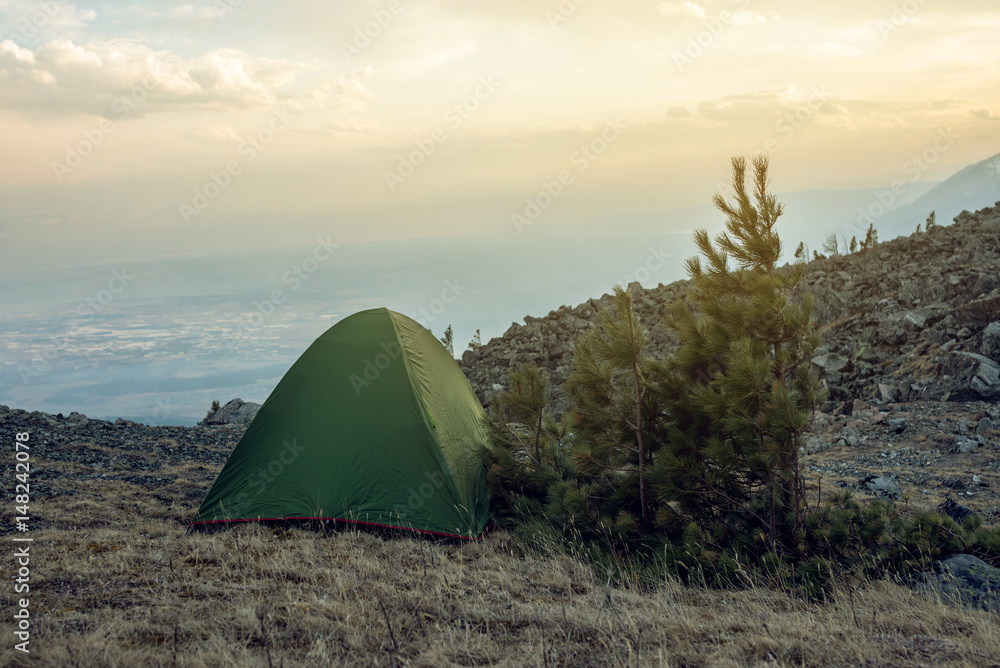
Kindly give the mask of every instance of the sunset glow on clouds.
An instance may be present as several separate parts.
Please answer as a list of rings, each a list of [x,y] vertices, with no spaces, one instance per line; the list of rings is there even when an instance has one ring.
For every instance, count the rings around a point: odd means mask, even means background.
[[[559,220],[582,214],[661,210],[706,203],[734,153],[769,151],[778,190],[869,187],[893,180],[909,155],[930,145],[941,128],[950,128],[960,139],[924,177],[930,181],[1000,151],[1000,6],[988,0],[887,2],[621,1],[458,0],[266,3],[254,0],[189,3],[88,3],[0,0],[0,179],[0,230],[27,238],[46,221],[62,221],[66,234],[114,242],[122,230],[173,239],[175,251],[193,242],[190,224],[208,237],[241,231],[240,244],[263,247],[283,243],[290,231],[339,224],[342,239],[511,232],[509,217],[612,118],[628,126],[619,140],[586,170],[551,212]],[[233,160],[241,169],[204,210],[189,224],[178,209]],[[415,150],[424,152],[412,176],[391,190],[386,181]],[[290,119],[288,127],[268,138],[268,123],[279,110]],[[245,145],[258,141],[252,161]],[[497,83],[485,94],[483,77]]]

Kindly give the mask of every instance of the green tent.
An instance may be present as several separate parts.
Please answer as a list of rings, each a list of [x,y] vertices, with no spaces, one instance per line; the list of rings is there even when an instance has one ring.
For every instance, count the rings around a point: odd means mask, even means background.
[[[208,493],[192,525],[261,520],[330,520],[396,528],[469,539],[481,539],[489,519],[484,467],[475,450],[487,444],[482,407],[457,363],[431,332],[408,317],[381,307],[357,313],[326,330],[294,363],[259,410]]]

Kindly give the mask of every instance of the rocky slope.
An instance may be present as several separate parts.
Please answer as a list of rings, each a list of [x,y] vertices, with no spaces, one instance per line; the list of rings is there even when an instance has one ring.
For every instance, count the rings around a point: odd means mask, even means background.
[[[813,361],[829,391],[830,404],[857,399],[884,403],[933,400],[968,401],[1000,401],[1000,322],[1000,299],[1000,201],[997,206],[957,216],[954,223],[880,244],[870,250],[809,262],[798,291],[815,296],[814,314],[824,343]],[[488,404],[490,395],[506,383],[506,370],[522,362],[534,362],[548,370],[555,384],[563,383],[571,371],[573,343],[591,324],[599,309],[611,304],[610,294],[573,307],[563,306],[540,318],[529,316],[477,350],[464,352],[460,364],[481,400]],[[651,355],[662,356],[676,344],[661,322],[666,304],[684,294],[690,282],[684,280],[647,289],[631,284],[636,310],[651,339]]]

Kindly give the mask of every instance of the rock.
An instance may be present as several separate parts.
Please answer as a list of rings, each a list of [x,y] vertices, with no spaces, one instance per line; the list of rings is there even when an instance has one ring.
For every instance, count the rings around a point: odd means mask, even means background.
[[[548,360],[555,360],[560,358],[572,352],[572,349],[569,345],[561,344],[555,346],[549,351],[548,356]]]
[[[823,452],[833,447],[833,444],[826,442],[818,436],[810,436],[806,441],[803,447],[806,454],[814,454]]]
[[[956,502],[947,496],[945,502],[937,506],[939,510],[960,524],[968,517],[975,514],[971,509]]]
[[[838,434],[838,438],[844,441],[847,446],[856,447],[860,444],[860,437],[857,431],[853,428],[844,426]]]
[[[899,434],[906,430],[908,423],[906,417],[901,417],[888,420],[888,426],[890,430],[897,434]]]
[[[969,454],[977,452],[980,444],[977,440],[973,440],[963,436],[957,436],[951,448],[951,452],[962,454]]]
[[[942,481],[941,485],[947,488],[956,490],[960,491],[965,489],[967,484],[959,478],[949,477],[945,477]]]
[[[917,588],[937,594],[948,602],[964,604],[1000,613],[1000,569],[995,568],[978,558],[968,554],[957,554],[943,561],[939,561],[932,564],[930,571],[924,574]]]
[[[959,351],[953,351],[947,355],[942,363],[941,372],[949,377],[946,381],[942,378],[950,399],[955,400],[989,400],[1000,395],[1000,364],[987,357],[978,354]]]
[[[850,366],[850,360],[835,354],[830,353],[813,357],[811,362],[826,373],[837,373],[848,370]]]
[[[868,491],[877,496],[898,500],[902,498],[902,493],[900,487],[891,479],[885,476],[869,476],[859,481],[859,487]]]
[[[980,352],[982,355],[1000,363],[1000,322],[991,322],[983,331],[983,339],[980,348]]]
[[[963,304],[955,309],[955,317],[961,323],[984,327],[991,322],[1000,318],[1000,295],[996,296],[990,296]]]
[[[239,398],[235,398],[209,415],[199,423],[199,426],[228,425],[248,425],[253,419],[260,407],[260,403],[246,402]]]
[[[992,430],[995,428],[992,419],[988,417],[983,417],[978,423],[975,430],[975,434],[980,434],[985,431]]]
[[[926,323],[926,317],[922,314],[915,311],[907,312],[903,319],[904,324],[916,330],[922,330]]]
[[[86,415],[80,413],[73,411],[75,412],[71,412],[67,419],[68,422],[76,424],[86,424],[89,420]]]
[[[896,387],[892,385],[883,383],[879,383],[878,388],[881,400],[885,403],[894,403],[896,400]]]

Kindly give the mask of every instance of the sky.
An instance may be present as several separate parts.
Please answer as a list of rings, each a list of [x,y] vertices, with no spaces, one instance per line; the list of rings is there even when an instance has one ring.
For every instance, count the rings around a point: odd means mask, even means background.
[[[930,149],[943,131],[956,139],[920,168],[921,180],[937,180],[1000,151],[1000,6],[993,0],[862,2],[731,1],[537,0],[314,1],[88,2],[0,0],[0,213],[0,261],[10,265],[104,258],[186,255],[217,249],[303,247],[324,233],[343,243],[497,234],[528,242],[539,226],[568,231],[579,218],[663,211],[704,204],[728,177],[731,156],[763,151],[770,155],[774,187],[780,192],[874,187],[902,177],[908,160]],[[686,231],[685,220],[664,219],[664,229]]]

